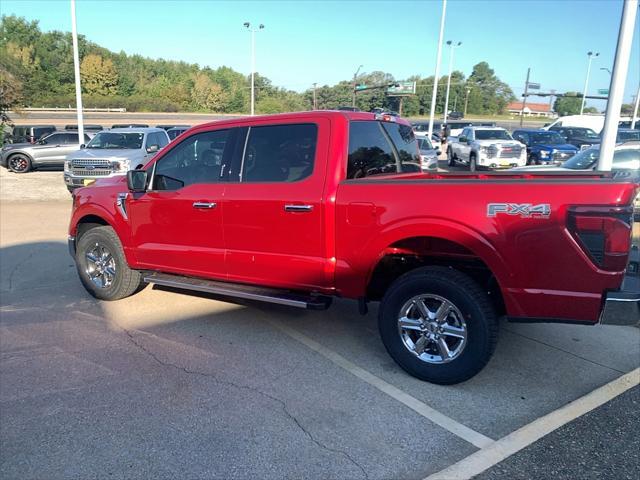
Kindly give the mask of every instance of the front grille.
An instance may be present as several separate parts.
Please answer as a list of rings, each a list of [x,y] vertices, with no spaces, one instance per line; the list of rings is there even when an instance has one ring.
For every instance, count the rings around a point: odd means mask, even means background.
[[[110,160],[105,159],[73,159],[71,162],[71,174],[77,176],[92,177],[107,176],[113,173]]]
[[[93,166],[97,168],[103,167],[101,168],[109,167],[110,161],[106,159],[73,159],[71,162],[72,166],[82,167],[89,165]]]
[[[554,152],[552,160],[557,161],[564,161],[572,157],[575,154],[572,152]]]
[[[71,173],[76,176],[90,177],[107,176],[113,173],[113,171],[109,169],[92,169],[76,168],[72,168]]]
[[[499,158],[519,158],[521,155],[522,148],[518,146],[505,146],[500,149]]]

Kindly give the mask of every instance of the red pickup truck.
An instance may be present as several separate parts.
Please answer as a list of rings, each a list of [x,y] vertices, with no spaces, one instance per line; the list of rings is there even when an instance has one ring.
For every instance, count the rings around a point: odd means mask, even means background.
[[[379,332],[390,355],[410,374],[433,383],[449,384],[466,380],[484,368],[496,346],[499,316],[515,321],[570,322],[592,324],[609,319],[616,323],[638,322],[640,294],[621,289],[631,247],[632,205],[638,189],[638,181],[605,173],[569,174],[429,174],[421,172],[418,147],[409,123],[393,116],[353,112],[319,111],[218,121],[193,127],[146,164],[122,177],[105,179],[74,192],[68,242],[82,283],[95,298],[115,301],[138,291],[146,282],[186,291],[196,291],[315,309],[327,309],[333,297],[357,298],[361,313],[367,312],[367,302],[379,302]]]

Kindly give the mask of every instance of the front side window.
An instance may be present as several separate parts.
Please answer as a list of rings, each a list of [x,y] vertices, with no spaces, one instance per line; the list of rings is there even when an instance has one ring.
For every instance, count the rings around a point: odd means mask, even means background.
[[[250,127],[248,133],[242,166],[241,182],[294,182],[309,177],[313,171],[318,133],[318,127],[314,124],[290,124]]]
[[[87,149],[138,149],[142,148],[142,144],[144,137],[144,133],[127,133],[105,132],[100,132],[86,146]]]
[[[197,183],[216,183],[220,181],[223,173],[223,156],[231,149],[227,148],[230,130],[219,130],[217,131],[205,132],[194,135],[186,139],[173,148],[164,156],[157,161],[154,167],[152,190],[176,190]]]

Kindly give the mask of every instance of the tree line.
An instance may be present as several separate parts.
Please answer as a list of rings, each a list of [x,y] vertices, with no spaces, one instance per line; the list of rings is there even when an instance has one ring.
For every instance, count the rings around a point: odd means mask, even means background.
[[[78,35],[84,107],[123,107],[130,111],[187,111],[229,113],[246,113],[249,109],[250,77],[225,66],[214,69],[184,62],[147,58],[134,54],[112,52]],[[37,22],[11,15],[2,17],[0,24],[0,90],[3,111],[11,107],[75,107],[72,41],[70,33],[57,31],[42,32]],[[460,70],[452,73],[449,109],[463,111],[465,103],[469,114],[502,114],[507,104],[515,98],[509,86],[500,80],[485,61],[475,65],[468,79]],[[267,77],[255,74],[256,112],[263,113],[312,110],[314,105],[314,91],[311,87],[302,93],[275,86]],[[416,94],[402,98],[402,112],[404,116],[429,115],[434,78],[416,75],[402,80],[416,82]],[[352,103],[353,81],[345,80],[333,85],[319,86],[315,91],[317,109],[332,109]],[[400,97],[387,96],[385,88],[357,92],[356,107],[366,111],[376,108],[399,110]],[[356,83],[370,86],[385,85],[398,81],[389,73],[378,71],[359,76]],[[439,78],[436,113],[444,112],[446,77]]]

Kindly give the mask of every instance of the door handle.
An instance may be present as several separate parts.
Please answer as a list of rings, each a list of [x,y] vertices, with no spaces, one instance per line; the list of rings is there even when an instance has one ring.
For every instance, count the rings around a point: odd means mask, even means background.
[[[200,209],[212,209],[216,207],[218,205],[214,202],[194,202],[193,204],[193,208]]]
[[[309,205],[289,204],[284,206],[284,210],[287,212],[310,212],[314,209],[312,205]]]

